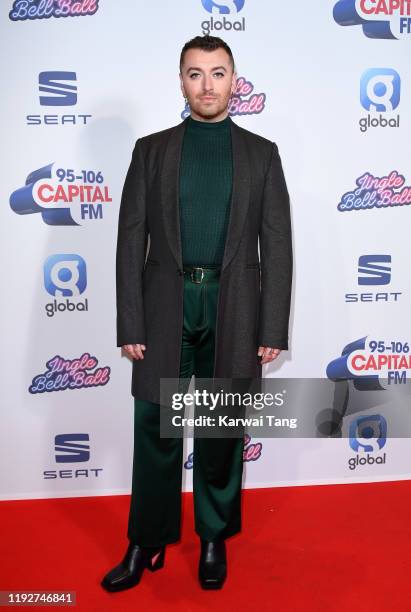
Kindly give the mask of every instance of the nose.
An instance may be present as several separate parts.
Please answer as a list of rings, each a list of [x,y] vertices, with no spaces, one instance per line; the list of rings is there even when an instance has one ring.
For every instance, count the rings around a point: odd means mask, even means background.
[[[211,81],[211,76],[205,75],[204,78],[203,82],[203,86],[204,92],[212,92],[213,88],[212,79]]]

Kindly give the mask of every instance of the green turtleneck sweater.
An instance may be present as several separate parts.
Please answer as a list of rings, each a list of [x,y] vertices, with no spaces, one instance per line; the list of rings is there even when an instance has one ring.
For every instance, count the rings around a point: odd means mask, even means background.
[[[223,256],[229,217],[232,188],[232,157],[230,117],[216,122],[208,122],[196,120],[189,116],[184,136],[180,169],[180,221],[183,264],[200,266],[213,265],[221,265]]]

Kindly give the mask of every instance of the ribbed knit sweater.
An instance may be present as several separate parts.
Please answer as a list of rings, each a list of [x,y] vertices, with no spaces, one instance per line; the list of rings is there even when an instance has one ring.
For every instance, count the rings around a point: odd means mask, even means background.
[[[183,264],[200,266],[213,265],[221,265],[223,256],[229,217],[232,188],[232,154],[230,120],[229,116],[219,122],[208,122],[196,120],[189,116],[184,136],[180,169],[180,221]]]

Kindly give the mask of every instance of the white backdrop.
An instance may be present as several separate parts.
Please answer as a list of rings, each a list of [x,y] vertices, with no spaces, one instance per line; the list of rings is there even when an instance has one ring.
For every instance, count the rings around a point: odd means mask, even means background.
[[[131,395],[131,363],[115,345],[115,249],[119,200],[134,143],[138,137],[175,125],[185,116],[178,78],[179,53],[184,43],[197,34],[221,35],[231,46],[242,85],[238,93],[243,105],[231,108],[233,121],[278,143],[292,202],[295,264],[290,347],[275,364],[263,367],[266,377],[327,377],[327,366],[341,355],[345,346],[366,336],[363,353],[372,354],[368,341],[380,342],[381,354],[408,354],[410,277],[407,261],[411,195],[405,188],[411,184],[410,145],[411,71],[409,65],[410,25],[405,6],[369,13],[376,5],[369,1],[285,3],[278,0],[145,2],[141,0],[19,1],[3,0],[1,13],[2,133],[2,314],[1,499],[111,494],[130,492],[133,434],[133,399]],[[409,440],[381,437],[371,450],[354,439],[247,440],[244,487],[405,479],[411,477]],[[341,211],[337,206],[365,173],[381,178],[395,171],[401,176],[391,194],[372,193],[375,183],[357,194],[355,208]],[[82,358],[77,389],[64,388],[63,376],[38,377],[64,361]],[[185,490],[191,490],[190,440],[183,469]],[[393,383],[402,385],[410,369],[393,368]],[[381,196],[395,201],[394,192],[403,204],[378,206]]]

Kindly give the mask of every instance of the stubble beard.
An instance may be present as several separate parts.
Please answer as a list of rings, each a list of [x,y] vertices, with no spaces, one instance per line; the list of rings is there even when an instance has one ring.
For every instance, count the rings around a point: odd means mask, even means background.
[[[214,103],[209,105],[205,104],[200,101],[197,108],[196,107],[192,108],[197,115],[203,119],[209,120],[214,118],[229,110],[228,109],[229,97],[223,105],[220,100],[217,100],[217,106],[214,106]]]

